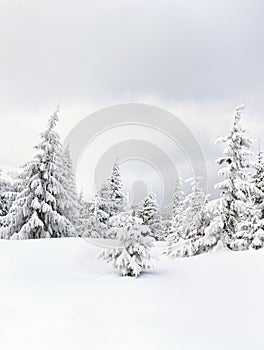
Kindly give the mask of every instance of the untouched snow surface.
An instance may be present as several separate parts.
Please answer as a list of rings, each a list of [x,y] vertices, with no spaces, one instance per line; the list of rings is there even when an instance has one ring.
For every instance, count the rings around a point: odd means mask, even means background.
[[[156,263],[155,272],[145,274],[139,278],[119,277],[106,262],[96,260],[95,256],[100,249],[79,238],[72,239],[53,239],[29,241],[0,241],[0,349],[7,350],[115,350],[156,350],[202,350],[206,349],[215,350],[253,350],[264,349],[263,323],[264,319],[264,250],[236,253],[228,251],[222,251],[193,258],[171,260],[163,256]],[[163,248],[162,243],[155,247],[155,254],[159,255]]]

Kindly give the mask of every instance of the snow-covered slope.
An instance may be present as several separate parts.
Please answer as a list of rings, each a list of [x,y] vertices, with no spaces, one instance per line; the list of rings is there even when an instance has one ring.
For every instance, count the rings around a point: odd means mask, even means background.
[[[264,250],[239,253],[224,251],[193,258],[170,260],[164,256],[160,258],[153,273],[148,273],[137,279],[118,276],[109,265],[95,259],[99,248],[81,239],[69,239],[22,241],[0,241],[0,349],[7,350],[107,350],[144,350],[148,349],[171,350],[225,350],[264,349],[263,325],[264,317],[264,305],[263,301],[264,289]],[[162,251],[162,245],[155,248],[156,255]]]

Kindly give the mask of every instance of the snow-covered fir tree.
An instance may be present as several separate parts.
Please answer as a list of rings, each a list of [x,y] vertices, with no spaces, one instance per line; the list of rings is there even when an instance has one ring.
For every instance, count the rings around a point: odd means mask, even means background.
[[[174,249],[175,245],[180,239],[183,235],[184,215],[185,215],[184,210],[184,193],[182,189],[182,179],[183,178],[179,177],[176,182],[176,185],[173,197],[172,210],[171,218],[170,219],[168,229],[168,235],[166,239],[167,241],[167,254],[170,255]]]
[[[69,146],[64,149],[62,153],[63,159],[63,163],[62,163],[64,171],[63,176],[63,183],[65,198],[64,197],[65,206],[63,212],[64,216],[74,225],[76,225],[78,220],[78,198],[76,186],[75,172]]]
[[[219,221],[219,216],[213,215],[210,211],[210,201],[207,200],[204,206],[201,210],[201,214],[203,226],[201,230],[200,229],[201,235],[194,241],[194,251],[195,255],[196,255],[211,251],[218,245],[221,240],[221,221]]]
[[[199,177],[194,176],[194,177],[186,181],[191,183],[191,193],[187,195],[184,201],[184,219],[180,227],[180,232],[181,236],[179,242],[179,244],[175,244],[168,253],[172,257],[178,256],[180,257],[196,255],[206,251],[206,247],[203,246],[203,241],[202,239],[205,235],[205,231],[210,223],[208,214],[206,210],[207,198],[208,197],[204,191],[201,186]]]
[[[150,192],[143,202],[143,204],[139,208],[137,212],[137,216],[142,219],[143,224],[149,226],[150,230],[150,235],[157,240],[163,240],[166,238],[165,229],[164,225],[162,223],[162,219],[160,213],[156,195],[152,192]]]
[[[87,231],[87,236],[94,238],[106,238],[108,235],[108,229],[110,228],[110,224],[109,219],[112,213],[111,208],[112,203],[110,194],[111,192],[108,180],[101,185],[101,187],[96,194],[94,199],[91,204],[90,209],[89,217],[87,223],[88,224]]]
[[[130,212],[124,212],[115,216],[110,219],[112,226],[111,231],[115,230],[116,239],[121,243],[119,247],[104,249],[99,253],[99,257],[113,264],[114,268],[118,270],[120,275],[125,276],[138,276],[143,272],[153,267],[150,249],[153,245],[151,237],[143,236],[143,235],[147,230],[146,226],[142,225],[142,220],[134,216],[132,216]]]
[[[93,203],[95,213],[96,211],[96,216],[99,220],[99,221],[105,223],[103,224],[107,224],[107,222],[112,215],[113,217],[112,207],[111,190],[110,185],[108,180],[106,180],[101,186],[98,192],[96,193],[94,202]]]
[[[241,225],[247,214],[247,203],[249,203],[249,197],[252,196],[252,188],[248,174],[248,170],[251,164],[249,159],[252,153],[250,150],[251,142],[246,132],[241,125],[241,119],[244,107],[242,104],[236,108],[235,113],[233,126],[227,136],[221,138],[217,141],[225,144],[223,156],[217,160],[217,163],[224,167],[219,171],[219,175],[223,177],[223,181],[216,185],[216,187],[220,192],[220,198],[221,216],[219,219],[219,223],[222,228],[222,239],[227,247],[233,250],[240,250],[247,249],[250,243],[248,239],[245,235],[245,230],[241,229]]]
[[[198,253],[208,252],[212,250],[216,247],[223,248],[224,244],[222,240],[222,221],[219,208],[220,206],[220,200],[218,199],[208,201],[207,199],[204,209],[204,215],[206,219],[206,223],[204,231],[204,235],[196,241],[196,245]]]
[[[8,212],[12,202],[12,198],[10,195],[11,192],[13,192],[13,186],[10,180],[3,176],[3,172],[1,168],[0,171],[0,217],[2,217],[6,216]]]
[[[204,247],[202,247],[200,239],[205,235],[205,230],[208,226],[210,222],[209,221],[208,213],[206,211],[206,205],[208,200],[208,196],[204,191],[201,186],[200,177],[195,176],[190,179],[186,181],[190,183],[192,190],[190,194],[186,196],[185,201],[185,209],[184,222],[182,234],[183,242],[182,247],[179,253],[180,256],[188,256],[195,255],[199,254],[203,252]]]
[[[251,181],[254,186],[256,186],[256,189],[255,202],[261,211],[261,213],[260,218],[263,219],[264,217],[264,166],[263,153],[260,149],[257,155],[257,160],[255,164],[253,166],[253,173],[251,176]]]
[[[21,190],[18,194],[7,215],[7,226],[3,228],[5,232],[1,234],[8,238],[17,239],[23,239],[67,237],[75,235],[75,230],[72,223],[64,215],[64,211],[67,206],[63,201],[68,197],[64,194],[66,190],[63,186],[64,182],[64,177],[62,161],[62,153],[60,140],[59,136],[55,130],[56,123],[58,122],[58,112],[56,111],[49,120],[47,129],[41,135],[41,141],[36,147],[37,153],[33,160],[25,165],[21,174],[22,182]]]
[[[76,229],[78,236],[84,236],[87,234],[89,227],[89,219],[91,211],[91,207],[92,203],[85,200],[83,194],[83,192],[81,191],[79,196],[78,203],[78,216],[76,225]]]
[[[257,157],[257,162],[253,166],[253,172],[251,175],[251,184],[250,191],[246,205],[245,215],[245,219],[241,222],[239,226],[240,230],[243,234],[244,239],[247,239],[247,245],[255,249],[258,249],[262,247],[264,242],[264,177],[264,166],[262,152],[259,150]]]
[[[96,238],[108,238],[108,231],[110,227],[110,223],[109,220],[111,212],[111,199],[110,192],[111,194],[109,183],[107,180],[101,186],[97,193],[92,201],[87,203],[86,201],[82,200],[82,205],[80,202],[81,212],[81,222],[78,229],[79,234],[85,237]]]
[[[0,217],[0,228],[1,226],[0,234],[0,238],[8,238],[6,235],[6,228],[9,224],[8,218],[8,214],[12,205],[16,198],[18,194],[22,189],[22,185],[23,181],[22,177],[20,173],[11,172],[9,175],[8,179],[3,179],[2,185],[2,189],[0,197],[2,209]]]
[[[122,181],[120,173],[118,164],[115,163],[109,178],[102,184],[100,189],[96,194],[94,199],[91,204],[89,217],[85,224],[87,224],[86,235],[93,238],[114,238],[114,234],[112,231],[111,236],[109,230],[111,226],[110,218],[116,215],[124,210],[125,206],[125,196],[122,191]]]
[[[109,182],[110,196],[110,210],[111,210],[109,214],[110,217],[115,215],[123,211],[124,210],[125,200],[125,196],[123,192],[122,191],[122,186],[123,188],[122,181],[120,171],[118,163],[114,163],[112,171],[110,177],[108,181]]]
[[[95,238],[107,238],[107,234],[109,227],[109,220],[108,222],[109,216],[104,210],[102,203],[98,197],[97,195],[94,200],[90,203],[89,204],[88,215],[85,221],[85,230],[83,230],[83,235],[84,237]]]
[[[247,248],[250,247],[256,249],[262,248],[264,240],[264,221],[261,217],[262,212],[260,207],[255,201],[254,195],[247,203],[246,207],[245,212],[244,220],[240,222],[239,227],[239,233],[243,240],[244,244]]]

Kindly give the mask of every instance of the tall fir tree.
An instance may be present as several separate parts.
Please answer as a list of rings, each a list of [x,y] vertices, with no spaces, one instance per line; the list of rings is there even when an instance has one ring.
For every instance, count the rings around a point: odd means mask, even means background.
[[[8,225],[4,228],[4,236],[13,239],[25,239],[66,237],[75,235],[75,230],[71,222],[64,215],[64,211],[66,206],[65,199],[66,198],[64,184],[64,175],[63,170],[61,145],[59,136],[55,130],[55,127],[58,121],[58,110],[49,119],[47,128],[41,135],[41,141],[36,147],[37,153],[33,160],[25,165],[21,174],[22,182],[21,190],[18,194],[7,215],[7,221]]]
[[[251,175],[251,189],[248,200],[246,204],[246,213],[245,218],[240,225],[240,229],[243,233],[244,239],[246,238],[251,248],[258,249],[262,247],[264,243],[264,179],[264,165],[262,153],[259,148],[257,156],[257,160],[255,164],[253,164],[253,172]]]
[[[87,236],[95,238],[115,238],[113,232],[109,237],[109,230],[111,226],[110,218],[124,211],[125,207],[125,196],[122,191],[122,181],[118,163],[115,163],[112,170],[109,178],[102,184],[100,189],[96,194],[94,199],[91,205],[89,218],[87,222],[88,226],[87,232]]]
[[[175,191],[173,196],[172,211],[171,217],[169,222],[167,241],[167,254],[170,255],[174,249],[175,245],[180,239],[183,235],[184,214],[184,193],[182,189],[183,186],[181,177],[179,177],[176,182],[176,184]]]
[[[87,234],[89,227],[89,220],[91,209],[91,207],[92,203],[85,200],[83,194],[82,190],[79,195],[78,202],[78,216],[76,226],[76,230],[79,237],[84,236]]]
[[[110,198],[110,208],[111,212],[109,213],[111,217],[112,216],[122,212],[124,210],[125,200],[125,196],[123,192],[122,193],[122,188],[123,186],[120,171],[119,165],[116,161],[116,163],[114,163],[112,171],[110,177],[108,181],[109,182]]]
[[[260,218],[264,220],[264,166],[263,153],[259,148],[259,151],[257,155],[257,160],[253,167],[253,172],[251,177],[251,181],[254,186],[256,186],[256,192],[255,201],[256,205],[258,205],[260,210],[261,210]]]
[[[64,170],[63,177],[63,184],[65,196],[64,201],[65,202],[64,215],[75,227],[78,221],[78,210],[79,208],[77,191],[76,186],[75,172],[69,146],[67,146],[63,151],[63,166]]]
[[[250,193],[252,192],[248,174],[248,170],[251,165],[249,158],[252,154],[250,150],[251,142],[246,132],[241,125],[241,117],[245,106],[241,105],[236,108],[235,113],[233,126],[227,136],[221,138],[217,141],[225,144],[223,156],[217,160],[218,165],[225,166],[219,171],[219,175],[225,178],[223,181],[216,185],[216,187],[220,192],[221,221],[220,224],[222,228],[222,235],[223,241],[227,247],[233,250],[240,250],[247,249],[249,245],[247,237],[244,237],[244,231],[240,229],[241,220],[245,220],[247,203],[248,202]]]

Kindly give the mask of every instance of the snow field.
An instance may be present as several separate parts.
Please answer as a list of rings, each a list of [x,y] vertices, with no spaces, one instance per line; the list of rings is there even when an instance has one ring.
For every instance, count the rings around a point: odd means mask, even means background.
[[[79,238],[18,241],[0,240],[0,349],[9,350],[72,350],[76,349],[111,350],[146,350],[195,350],[200,349],[229,350],[264,349],[264,340],[262,333],[264,314],[264,275],[262,271],[264,264],[264,250],[240,252],[221,251],[196,257],[183,259],[172,259],[162,256],[155,264],[155,270],[136,278],[118,276],[111,266],[95,258],[100,249]],[[159,257],[165,247],[163,243],[156,243],[154,254]]]

